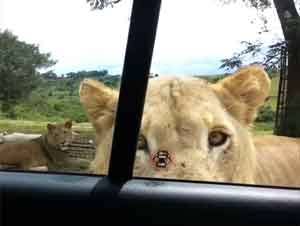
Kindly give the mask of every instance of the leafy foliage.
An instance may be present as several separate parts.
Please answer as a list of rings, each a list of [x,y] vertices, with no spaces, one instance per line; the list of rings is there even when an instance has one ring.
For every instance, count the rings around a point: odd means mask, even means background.
[[[38,87],[33,90],[27,98],[10,108],[10,111],[0,115],[0,118],[25,120],[36,121],[62,121],[67,118],[71,119],[77,122],[88,122],[85,112],[80,103],[78,93],[80,82],[85,78],[90,78],[100,80],[110,87],[117,88],[120,81],[120,76],[116,75],[113,76],[109,75],[107,70],[103,70],[105,75],[99,76],[101,71],[98,71],[95,75],[90,71],[67,73],[73,76],[62,77],[50,76],[41,77]]]
[[[241,2],[247,5],[248,6],[254,7],[254,8],[258,9],[263,10],[270,7],[271,5],[271,1],[269,0],[220,0],[226,4]]]
[[[44,54],[40,53],[38,46],[19,41],[17,37],[10,32],[6,30],[3,32],[0,31],[0,99],[1,107],[2,111],[11,111],[11,106],[21,99],[28,96],[34,88],[36,88],[40,82],[40,74],[37,69],[46,68],[55,64],[55,61],[51,60],[49,53]]]
[[[256,121],[257,122],[274,122],[275,118],[275,112],[270,105],[263,105],[260,109],[257,116]]]
[[[102,70],[96,71],[98,70],[86,71],[70,72],[66,74],[67,77],[74,78],[92,77],[98,77],[100,78],[108,75],[108,70],[104,70],[106,69]]]
[[[286,41],[280,41],[274,44],[266,45],[259,41],[256,41],[255,43],[243,41],[241,44],[245,48],[239,52],[234,53],[232,57],[225,59],[221,60],[221,64],[220,69],[224,68],[227,71],[241,67],[244,64],[260,64],[264,66],[268,71],[274,72],[279,70],[281,53],[282,49],[286,47]]]
[[[86,0],[90,5],[93,10],[98,9],[103,9],[109,6],[113,7],[113,5],[118,3],[122,0]]]

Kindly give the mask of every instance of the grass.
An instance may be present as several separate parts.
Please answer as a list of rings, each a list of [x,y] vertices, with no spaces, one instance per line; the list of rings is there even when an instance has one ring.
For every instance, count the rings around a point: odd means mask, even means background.
[[[277,96],[278,89],[279,85],[279,78],[281,77],[277,76],[275,77],[273,77],[271,81],[271,86],[270,95],[273,96]]]
[[[270,94],[271,98],[270,99],[268,102],[268,104],[270,104],[273,110],[276,111],[277,102],[277,98],[279,85],[279,76],[275,76],[277,77],[273,77],[271,81],[271,87]]]
[[[0,132],[6,131],[10,133],[14,132],[27,133],[34,133],[41,134],[45,132],[46,131],[46,127],[48,122],[27,121],[25,120],[10,120],[4,119],[6,120],[0,120]],[[94,131],[91,124],[89,123],[74,123],[73,126],[74,131],[77,131],[81,133],[88,134],[92,134],[95,132]]]
[[[5,120],[0,120],[0,132],[6,131],[10,133],[14,132],[27,133],[44,133],[46,129],[46,122],[39,122],[20,120],[15,120],[3,119]]]
[[[253,134],[258,135],[262,135],[273,134],[274,123],[270,123],[261,122],[257,123],[254,123],[254,124],[251,130]]]

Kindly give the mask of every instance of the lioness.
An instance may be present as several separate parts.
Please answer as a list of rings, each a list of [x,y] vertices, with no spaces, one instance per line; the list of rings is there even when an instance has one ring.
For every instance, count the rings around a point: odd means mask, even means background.
[[[43,135],[37,138],[32,139],[32,140],[13,143],[8,143],[0,144],[0,165],[10,165],[14,166],[18,169],[28,170],[37,167],[43,166],[47,166],[49,170],[56,169],[63,165],[67,158],[67,154],[62,152],[59,145],[70,142],[72,138],[72,121],[66,121],[65,123],[57,124],[47,124],[47,132]]]
[[[196,78],[154,78],[149,81],[140,134],[140,141],[136,157],[133,176],[169,178],[254,184],[281,185],[300,185],[300,179],[299,175],[300,169],[299,148],[287,156],[282,150],[274,155],[274,151],[262,150],[266,147],[255,148],[252,137],[248,129],[255,118],[257,110],[264,102],[269,92],[270,86],[270,80],[266,72],[259,66],[248,66],[239,70],[234,74],[223,79],[215,84],[211,84],[206,81]],[[81,101],[96,131],[97,139],[97,154],[90,167],[94,173],[103,174],[107,173],[110,155],[113,127],[118,93],[95,80],[85,79],[81,84],[79,92]]]

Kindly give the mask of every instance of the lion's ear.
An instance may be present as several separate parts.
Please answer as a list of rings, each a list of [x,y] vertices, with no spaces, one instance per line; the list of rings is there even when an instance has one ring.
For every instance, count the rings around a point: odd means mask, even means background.
[[[256,113],[259,107],[264,104],[265,100],[269,93],[271,82],[267,73],[262,67],[253,65],[240,69],[236,73],[221,80],[217,83],[212,85],[213,88],[223,103],[228,112],[229,112],[239,121],[247,125],[251,124],[256,117]]]
[[[79,91],[80,101],[84,108],[90,120],[97,131],[101,132],[102,129],[106,129],[112,126],[115,113],[115,110],[117,101],[117,97],[118,93],[114,90],[106,86],[102,83],[98,81],[90,79],[84,79],[80,85]]]

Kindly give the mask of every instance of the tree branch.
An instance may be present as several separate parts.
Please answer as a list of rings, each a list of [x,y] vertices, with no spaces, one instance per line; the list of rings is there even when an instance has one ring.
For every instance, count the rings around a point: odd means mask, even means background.
[[[104,8],[109,6],[113,7],[113,5],[118,3],[122,1],[120,0],[86,0],[86,2],[90,4],[90,5],[93,10],[98,9],[104,9]]]

